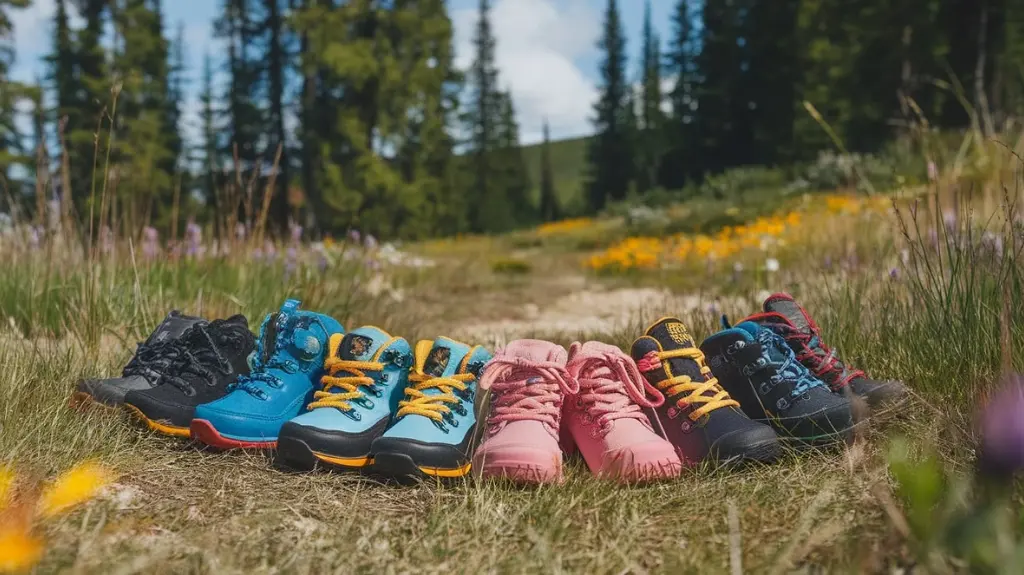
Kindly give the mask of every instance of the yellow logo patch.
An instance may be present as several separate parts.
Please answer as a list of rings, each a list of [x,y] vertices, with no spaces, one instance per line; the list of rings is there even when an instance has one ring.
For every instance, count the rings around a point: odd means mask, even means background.
[[[683,324],[678,322],[673,322],[665,325],[667,331],[672,340],[679,344],[684,344],[692,342],[692,338]]]

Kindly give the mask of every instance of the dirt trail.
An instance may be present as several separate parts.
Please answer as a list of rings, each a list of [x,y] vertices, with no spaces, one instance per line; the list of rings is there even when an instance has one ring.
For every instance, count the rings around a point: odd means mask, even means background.
[[[651,320],[660,315],[686,315],[709,306],[713,303],[696,295],[680,295],[663,288],[609,288],[590,281],[586,286],[542,303],[526,302],[512,309],[512,318],[477,322],[468,321],[456,330],[457,335],[465,339],[499,344],[512,339],[537,335],[552,335],[561,334],[573,336],[581,332],[594,333],[613,333]],[[717,301],[713,305],[723,304]]]

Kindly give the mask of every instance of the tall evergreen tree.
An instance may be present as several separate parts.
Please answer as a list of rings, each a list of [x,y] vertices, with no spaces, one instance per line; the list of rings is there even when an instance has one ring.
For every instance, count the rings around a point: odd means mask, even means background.
[[[665,151],[665,118],[662,110],[663,100],[661,82],[661,56],[660,41],[657,34],[653,29],[650,0],[646,0],[640,63],[641,79],[641,107],[638,128],[642,136],[637,141],[637,192],[644,193],[657,185],[659,170]]]
[[[743,74],[746,65],[742,45],[745,40],[741,34],[743,11],[736,0],[705,0],[702,13],[701,51],[696,60],[699,83],[696,92],[698,107],[696,130],[701,152],[701,167],[714,173],[731,166],[749,163],[751,159],[749,113],[748,102],[743,91]]]
[[[464,120],[470,135],[466,153],[471,173],[471,182],[467,197],[469,222],[474,231],[510,229],[514,224],[510,216],[508,201],[500,184],[495,178],[496,150],[500,148],[499,133],[502,109],[502,96],[498,87],[498,73],[495,62],[496,45],[490,22],[490,0],[479,0],[478,17],[474,38],[474,59],[468,73],[468,80],[470,89]]]
[[[492,178],[496,176],[504,196],[510,207],[514,226],[521,226],[536,222],[536,211],[530,196],[531,185],[522,154],[519,136],[519,129],[511,93],[507,91],[500,93],[499,101],[498,147],[495,153],[497,166]]]
[[[540,152],[541,161],[540,174],[540,190],[539,215],[542,220],[547,222],[557,220],[561,214],[555,186],[551,152],[551,145],[549,127],[546,119],[543,126],[543,139]]]
[[[206,54],[204,58],[199,98],[200,108],[200,133],[201,140],[199,144],[202,154],[203,191],[207,202],[219,212],[218,175],[223,168],[221,160],[219,136],[220,130],[218,119],[219,115],[216,106],[216,100],[213,65],[210,55]]]
[[[630,87],[626,79],[626,43],[616,0],[609,0],[605,14],[603,35],[599,45],[604,54],[600,68],[601,80],[600,96],[595,108],[594,128],[595,132],[588,145],[588,166],[587,197],[590,208],[595,211],[601,210],[611,200],[620,200],[626,197],[634,176],[633,170],[635,155],[630,129],[632,115]]]
[[[674,83],[668,94],[671,110],[664,127],[667,150],[658,179],[661,185],[668,189],[681,189],[687,180],[699,175],[701,167],[700,148],[696,133],[697,91],[699,84],[697,61],[699,50],[699,40],[695,23],[699,17],[699,11],[691,8],[693,0],[678,0],[671,19],[673,32],[665,60],[665,66],[668,76],[674,78]]]
[[[10,36],[13,30],[11,19],[8,11],[13,8],[24,8],[28,6],[27,0],[0,0],[0,185],[7,185],[9,166],[16,162],[24,162],[23,149],[21,138],[14,118],[17,102],[27,94],[25,87],[9,78],[9,70],[14,58],[14,50],[10,43]]]
[[[268,117],[271,135],[267,149],[268,153],[275,155],[280,147],[280,156],[276,184],[270,206],[271,225],[280,233],[284,233],[287,227],[289,218],[288,189],[290,181],[289,146],[285,124],[284,93],[285,88],[286,62],[284,31],[284,17],[280,0],[263,0],[266,16],[264,27],[268,34],[265,58],[269,104]]]
[[[254,46],[254,0],[225,0],[222,14],[215,24],[217,35],[227,43],[227,69],[229,80],[226,101],[227,130],[228,136],[224,142],[226,157],[231,158],[236,150],[244,171],[261,169],[261,136],[267,134],[263,111],[260,107],[259,80],[261,66],[251,51]]]

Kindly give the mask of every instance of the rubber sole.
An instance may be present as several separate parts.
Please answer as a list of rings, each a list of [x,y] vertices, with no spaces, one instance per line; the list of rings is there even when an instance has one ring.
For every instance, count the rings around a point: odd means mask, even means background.
[[[716,465],[722,467],[731,469],[753,464],[767,464],[772,463],[781,457],[784,451],[783,442],[779,438],[773,441],[767,441],[750,446],[742,453],[727,458],[714,460]]]
[[[104,403],[96,399],[87,392],[79,391],[74,391],[69,401],[69,405],[74,409],[80,411],[89,411],[94,410],[105,411],[110,413],[114,413],[118,411],[119,406]]]
[[[222,450],[241,449],[249,449],[272,450],[277,448],[277,440],[267,441],[257,441],[239,440],[223,436],[219,433],[209,421],[200,419],[196,419],[191,422],[190,429],[190,437],[199,442],[214,448]]]
[[[292,437],[280,437],[277,442],[277,450],[275,458],[275,464],[285,467],[300,470],[312,470],[318,467],[326,467],[330,469],[346,471],[360,471],[373,465],[374,459],[368,455],[361,457],[340,457],[312,450],[304,440]]]
[[[399,479],[425,479],[429,478],[448,479],[456,479],[468,476],[472,470],[472,463],[468,462],[463,466],[455,468],[444,468],[424,467],[417,465],[413,459],[408,455],[401,453],[380,452],[373,455],[373,471],[383,476]]]
[[[190,428],[177,426],[150,419],[136,406],[129,404],[124,404],[124,406],[129,413],[148,427],[149,429],[164,435],[179,438],[190,438]]]

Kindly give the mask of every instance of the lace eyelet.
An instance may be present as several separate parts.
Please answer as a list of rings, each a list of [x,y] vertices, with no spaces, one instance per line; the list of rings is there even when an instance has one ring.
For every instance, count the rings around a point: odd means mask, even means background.
[[[689,418],[684,419],[680,425],[680,429],[684,434],[688,434],[693,431],[694,426],[693,422]]]
[[[678,408],[674,407],[669,407],[667,410],[667,415],[670,420],[674,420],[679,415],[680,411]]]
[[[776,408],[780,411],[784,411],[791,406],[790,402],[784,398],[779,398],[776,404]]]
[[[355,404],[366,409],[373,409],[375,405],[372,401],[364,397],[359,397],[350,401]]]
[[[433,424],[444,433],[448,433],[449,431],[448,427],[441,421],[432,419]]]
[[[354,410],[349,409],[351,410],[343,411],[343,414],[347,417],[355,421],[361,421],[362,417],[360,413]]]

